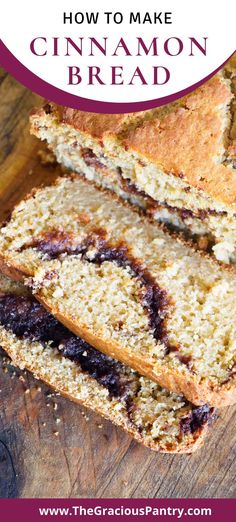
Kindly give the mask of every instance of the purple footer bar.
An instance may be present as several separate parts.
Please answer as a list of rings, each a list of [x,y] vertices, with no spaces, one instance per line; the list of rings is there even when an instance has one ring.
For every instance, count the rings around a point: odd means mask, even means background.
[[[236,499],[0,499],[0,519],[9,522],[33,522],[49,520],[54,520],[63,521],[68,519],[72,522],[77,519],[84,520],[112,520],[116,519],[125,520],[145,520],[156,521],[160,520],[183,521],[185,522],[190,521],[200,520],[215,522],[221,522],[225,521],[230,522],[236,520]]]

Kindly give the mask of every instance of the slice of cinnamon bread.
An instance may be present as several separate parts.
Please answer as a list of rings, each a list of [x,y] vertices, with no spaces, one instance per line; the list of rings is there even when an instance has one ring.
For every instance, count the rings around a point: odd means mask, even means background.
[[[157,451],[182,453],[195,451],[203,442],[209,424],[213,418],[215,412],[206,405],[197,408],[191,404],[182,396],[171,393],[143,377],[124,365],[97,351],[80,338],[74,335],[45,310],[30,294],[23,285],[14,283],[0,275],[0,345],[8,354],[16,366],[29,369],[38,378],[43,380],[63,395],[101,414],[132,435],[136,440]]]
[[[222,72],[188,96],[161,108],[141,113],[124,115],[102,115],[82,112],[49,104],[42,108],[34,111],[31,117],[31,132],[46,141],[59,162],[75,171],[82,171],[86,177],[112,189],[120,195],[143,207],[157,219],[185,232],[196,240],[199,247],[213,251],[218,260],[228,262],[236,262],[236,174],[235,170],[236,140],[235,98],[236,86],[235,65],[236,61],[235,55]]]
[[[16,278],[30,277],[36,295],[60,321],[95,347],[126,364],[170,390],[184,395],[195,404],[208,404],[221,406],[236,402],[236,375],[235,371],[236,355],[236,274],[234,270],[220,265],[204,254],[200,254],[163,231],[160,227],[143,217],[130,206],[121,202],[111,192],[98,189],[92,184],[77,175],[71,178],[60,178],[55,185],[38,190],[19,204],[15,209],[10,220],[0,233],[0,258],[2,270]]]

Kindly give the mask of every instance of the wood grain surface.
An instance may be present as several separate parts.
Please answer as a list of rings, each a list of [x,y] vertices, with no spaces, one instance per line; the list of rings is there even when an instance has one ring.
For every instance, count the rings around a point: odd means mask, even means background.
[[[236,459],[236,407],[222,410],[203,449],[191,456],[179,456],[159,455],[135,443],[129,436],[94,414],[52,393],[49,388],[37,381],[30,374],[14,369],[1,352],[0,360],[0,497],[75,497],[145,497],[149,498],[184,497],[235,497]],[[41,102],[40,97],[26,90],[2,70],[0,79],[0,220],[6,219],[13,205],[32,187],[54,178],[59,169],[42,165],[39,156],[42,144],[29,135],[28,115],[32,107]]]

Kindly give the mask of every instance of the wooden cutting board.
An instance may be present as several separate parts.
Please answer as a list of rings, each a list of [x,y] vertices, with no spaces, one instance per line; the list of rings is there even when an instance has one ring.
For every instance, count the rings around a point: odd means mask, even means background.
[[[135,443],[129,436],[94,414],[52,393],[50,389],[25,372],[14,369],[6,358],[0,356],[0,497],[157,497],[235,497],[236,453],[236,407],[223,409],[204,447],[193,456],[177,456],[159,455]],[[39,156],[42,144],[29,135],[28,115],[32,107],[40,103],[40,98],[27,90],[2,71],[0,77],[0,220],[5,219],[14,204],[32,187],[54,178],[59,171],[56,167],[42,166]]]

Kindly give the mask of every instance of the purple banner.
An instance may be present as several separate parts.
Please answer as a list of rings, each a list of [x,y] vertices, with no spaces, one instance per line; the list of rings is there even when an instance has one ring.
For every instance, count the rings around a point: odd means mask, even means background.
[[[112,103],[92,100],[68,93],[46,82],[28,69],[20,62],[16,59],[5,45],[0,39],[0,66],[17,79],[22,84],[30,90],[55,103],[84,111],[102,113],[126,113],[146,110],[161,106],[174,101],[179,98],[188,94],[207,81],[223,67],[230,57],[214,71],[205,78],[183,90],[171,95],[160,98],[147,101],[143,101],[130,103]]]
[[[70,519],[95,520],[112,520],[116,519],[127,520],[170,520],[174,521],[183,520],[187,522],[201,519],[206,521],[219,522],[226,520],[230,522],[235,520],[236,504],[236,499],[2,499],[0,502],[0,513],[1,519],[10,522],[34,522],[53,519],[66,520]]]

